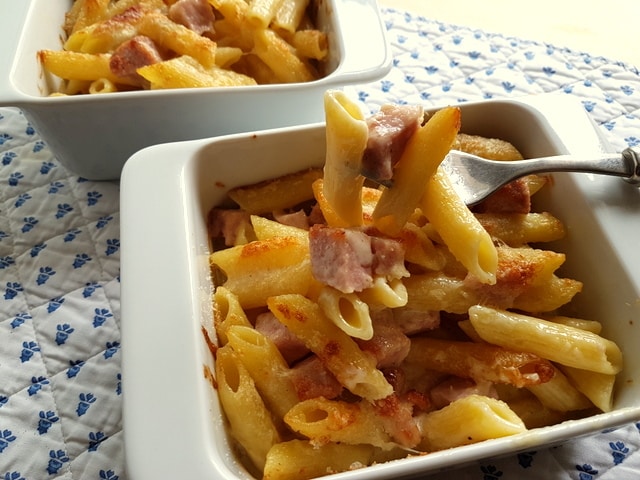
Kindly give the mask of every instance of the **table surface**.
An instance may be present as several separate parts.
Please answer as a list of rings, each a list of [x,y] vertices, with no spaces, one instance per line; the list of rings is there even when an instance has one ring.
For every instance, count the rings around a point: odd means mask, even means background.
[[[472,27],[516,37],[546,42],[555,45],[606,57],[640,66],[640,48],[637,48],[638,40],[638,21],[640,17],[640,3],[635,0],[610,0],[606,2],[598,2],[586,3],[582,0],[538,0],[526,4],[522,2],[510,0],[484,0],[480,2],[472,0],[379,0],[380,5],[405,10],[447,23]]]
[[[119,187],[117,182],[90,182],[66,170],[18,109],[0,107],[0,357],[0,479],[126,480],[122,434],[121,388],[120,339]],[[403,101],[431,106],[492,98],[515,98],[526,95],[554,94],[575,96],[614,149],[640,145],[640,74],[628,56],[598,48],[604,45],[553,43],[522,31],[518,36],[489,22],[475,23],[480,18],[465,12],[475,5],[447,7],[445,2],[386,0],[395,7],[381,9],[395,60],[392,70],[382,80],[345,89],[373,111],[382,103]],[[515,479],[634,479],[640,469],[640,424],[630,424],[592,437],[577,439],[560,446],[499,459],[489,459],[455,472],[455,478],[494,480]],[[507,2],[483,1],[485,15],[491,5],[505,7]],[[433,476],[443,480],[453,473]]]

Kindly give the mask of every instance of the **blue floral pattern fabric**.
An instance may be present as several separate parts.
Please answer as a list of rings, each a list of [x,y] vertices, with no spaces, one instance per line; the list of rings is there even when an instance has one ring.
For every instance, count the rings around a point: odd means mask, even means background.
[[[0,373],[0,480],[76,479],[125,480],[126,476],[122,439],[120,340],[119,187],[117,182],[90,182],[66,170],[17,108],[0,108]],[[617,149],[640,144],[640,73],[633,66],[554,46],[441,23],[394,9],[381,10],[395,59],[391,72],[380,81],[344,88],[372,112],[384,103],[419,103],[429,106],[554,92],[577,96],[610,143]],[[632,479],[640,469],[640,422],[549,448],[483,461],[456,471],[456,479]],[[451,472],[431,476],[435,479],[451,477]]]

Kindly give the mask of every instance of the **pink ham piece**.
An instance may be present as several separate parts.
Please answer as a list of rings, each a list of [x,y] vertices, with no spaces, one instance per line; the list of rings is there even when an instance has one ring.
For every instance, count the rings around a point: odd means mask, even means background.
[[[214,208],[209,212],[208,227],[209,231],[214,238],[223,238],[226,246],[233,246],[237,244],[237,240],[239,236],[243,235],[246,231],[251,229],[250,215],[243,210],[233,209]]]
[[[398,105],[384,104],[378,112],[367,119],[368,129],[368,139],[362,160],[361,171],[364,176],[384,185],[390,186],[392,182],[393,168],[399,160],[408,141],[421,124],[424,118],[424,112],[422,106]]]
[[[255,329],[259,332],[263,334],[273,342],[289,365],[291,365],[309,354],[310,352],[303,342],[297,337],[269,311],[258,315],[255,322]]]
[[[342,385],[324,365],[320,359],[314,355],[296,364],[289,372],[291,380],[298,397],[302,401],[308,399],[320,397],[324,397],[328,399],[333,399],[340,395],[343,389]]]
[[[122,43],[112,54],[109,65],[111,72],[118,77],[137,79],[142,83],[145,80],[136,73],[137,69],[141,67],[149,65],[162,61],[162,57],[159,52],[154,42],[149,37],[138,35],[129,40]]]
[[[381,369],[399,366],[408,354],[411,343],[410,339],[405,335],[400,326],[395,323],[392,315],[389,310],[384,310],[377,315],[372,313],[372,318],[374,334],[370,340],[363,340],[355,339],[362,351],[370,353],[375,358],[377,368]]]
[[[383,239],[370,236],[360,230],[329,227],[320,224],[311,226],[309,233],[311,264],[314,277],[319,281],[344,293],[351,293],[363,290],[372,286],[374,275],[383,276],[390,278],[399,278],[409,274],[404,265],[404,248],[400,242],[392,239]]]
[[[168,17],[174,22],[180,24],[201,35],[206,34],[210,35],[214,33],[214,28],[215,16],[210,4],[207,0],[179,0],[169,8]]]

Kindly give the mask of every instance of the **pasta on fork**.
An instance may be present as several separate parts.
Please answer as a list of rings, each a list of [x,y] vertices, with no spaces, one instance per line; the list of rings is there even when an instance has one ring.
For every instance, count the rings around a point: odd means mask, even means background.
[[[214,327],[218,339],[216,371],[220,402],[228,418],[229,432],[249,460],[247,465],[258,477],[274,480],[310,478],[497,438],[611,409],[615,379],[624,362],[618,345],[602,336],[597,320],[563,316],[562,309],[582,290],[582,282],[559,275],[566,256],[543,245],[564,236],[563,223],[550,212],[532,211],[530,197],[544,187],[544,177],[528,177],[508,186],[509,195],[498,194],[470,210],[458,197],[439,164],[452,146],[513,162],[523,158],[514,146],[502,140],[461,134],[464,119],[457,107],[446,107],[426,118],[420,107],[387,106],[367,118],[343,92],[329,91],[325,95],[326,133],[325,168],[306,170],[261,183],[234,188],[229,192],[230,206],[213,208],[208,219],[215,249],[208,259],[217,279],[214,297]],[[270,435],[261,442],[247,437],[245,427],[236,426],[243,409],[250,409],[243,418],[247,424],[262,425]]]

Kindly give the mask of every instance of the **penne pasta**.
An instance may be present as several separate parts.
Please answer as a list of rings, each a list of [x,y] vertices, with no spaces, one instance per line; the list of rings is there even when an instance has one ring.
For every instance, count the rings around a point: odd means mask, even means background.
[[[472,395],[456,401],[439,410],[421,415],[420,422],[423,439],[419,445],[420,449],[427,452],[441,450],[457,446],[475,443],[492,438],[498,438],[524,432],[526,428],[523,422],[509,407],[505,402],[477,395]]]
[[[476,305],[469,309],[469,317],[476,331],[485,341],[501,346],[530,352],[563,365],[609,375],[617,374],[622,369],[622,353],[614,342],[587,331],[521,314]]]
[[[386,233],[391,235],[399,233],[411,214],[418,205],[424,193],[426,183],[435,172],[449,150],[460,127],[460,109],[455,107],[449,107],[439,111],[411,137],[394,171],[393,187],[384,190],[373,214],[374,222],[377,228]]]
[[[520,387],[542,384],[549,381],[553,377],[554,369],[550,362],[534,354],[526,353],[504,349],[495,345],[462,341],[441,340],[433,338],[424,337],[412,339],[411,348],[406,361],[415,364],[421,365],[424,369],[442,372],[465,378],[471,378],[477,383],[483,382],[504,383]]]
[[[351,337],[365,340],[371,339],[373,335],[373,329],[371,317],[370,317],[368,304],[363,301],[354,293],[343,293],[331,287],[325,286],[320,292],[317,301],[326,316],[338,327],[344,332]]]
[[[498,253],[490,236],[456,193],[449,178],[442,170],[438,169],[429,180],[420,204],[422,210],[434,228],[452,253],[480,282],[492,285],[496,283],[496,273],[498,266]]]
[[[267,303],[271,312],[297,336],[317,355],[341,383],[353,393],[369,400],[381,399],[391,394],[393,389],[384,376],[376,367],[372,359],[362,352],[353,339],[328,320],[318,305],[301,295],[288,294],[269,298]]]
[[[234,437],[247,453],[255,467],[262,471],[265,465],[268,451],[282,440],[271,418],[271,414],[264,404],[256,388],[253,380],[235,353],[228,347],[224,347],[218,350],[216,358],[216,374],[218,395],[227,419],[231,426],[231,432]],[[260,435],[256,435],[256,431],[260,431]]]
[[[316,197],[330,226],[357,226],[363,224],[361,199],[364,180],[360,173],[361,158],[366,145],[368,130],[364,117],[358,106],[347,97],[342,91],[328,91],[324,98],[324,105],[327,128],[326,133],[326,159],[324,169],[324,175],[321,186],[322,197]]]

